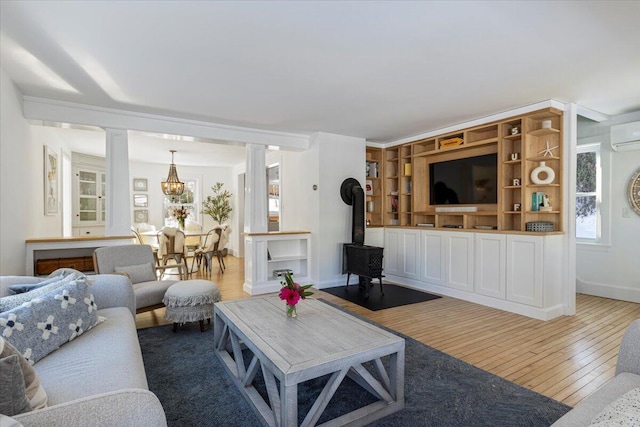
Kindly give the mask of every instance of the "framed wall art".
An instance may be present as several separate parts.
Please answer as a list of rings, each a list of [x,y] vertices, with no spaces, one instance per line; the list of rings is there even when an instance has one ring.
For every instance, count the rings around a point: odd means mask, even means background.
[[[133,197],[133,206],[137,208],[138,207],[148,207],[148,198],[147,194],[134,194]]]
[[[58,156],[56,152],[46,145],[44,147],[44,162],[43,166],[44,184],[44,215],[58,215],[58,204],[59,199],[58,194]]]
[[[144,223],[148,222],[148,210],[134,210],[134,222],[137,223]]]
[[[147,183],[147,179],[145,178],[134,178],[133,181],[133,190],[136,191],[146,191],[148,190]]]

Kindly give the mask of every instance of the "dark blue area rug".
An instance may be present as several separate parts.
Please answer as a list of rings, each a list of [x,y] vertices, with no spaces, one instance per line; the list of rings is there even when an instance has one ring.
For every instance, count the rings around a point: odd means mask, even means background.
[[[395,333],[406,339],[405,356],[405,409],[375,422],[371,426],[548,426],[568,411],[570,407],[496,376],[422,344],[408,337]],[[200,333],[198,323],[181,326],[176,334],[171,331],[171,325],[142,329],[138,331],[149,387],[159,398],[166,413],[169,426],[259,426],[260,421],[235,385],[214,353],[212,324],[205,332]],[[333,398],[320,422],[365,405],[371,402],[369,395],[347,378]],[[325,383],[321,378],[304,383],[299,388],[300,422]],[[264,388],[259,384],[255,387],[260,391]]]

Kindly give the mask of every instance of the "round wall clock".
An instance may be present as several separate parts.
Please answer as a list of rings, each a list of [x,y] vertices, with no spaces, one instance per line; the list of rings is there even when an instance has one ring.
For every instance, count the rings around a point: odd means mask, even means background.
[[[634,173],[629,182],[628,188],[628,192],[629,202],[634,211],[640,216],[640,169]]]

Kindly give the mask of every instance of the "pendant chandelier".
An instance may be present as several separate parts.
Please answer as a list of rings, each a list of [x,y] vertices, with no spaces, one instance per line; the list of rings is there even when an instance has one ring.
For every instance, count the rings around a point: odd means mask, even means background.
[[[179,180],[177,173],[176,166],[174,163],[174,154],[177,150],[170,150],[172,156],[172,160],[170,166],[169,173],[166,181],[161,182],[162,191],[166,195],[181,195],[184,191],[184,183]]]

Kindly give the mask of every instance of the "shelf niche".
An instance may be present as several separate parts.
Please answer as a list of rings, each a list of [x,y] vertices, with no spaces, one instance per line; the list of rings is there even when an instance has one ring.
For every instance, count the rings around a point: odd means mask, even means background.
[[[552,108],[542,110],[446,134],[414,141],[382,150],[383,165],[382,186],[383,199],[381,217],[382,225],[387,226],[442,228],[446,225],[461,226],[465,229],[507,231],[526,233],[526,222],[547,221],[553,223],[554,232],[562,232],[563,214],[561,207],[563,182],[562,165],[562,111]],[[498,163],[498,199],[496,204],[460,205],[477,207],[478,212],[435,213],[436,206],[430,204],[429,167],[432,163],[484,155],[497,153]],[[554,182],[546,185],[536,184],[531,181],[531,171],[543,161],[555,172]],[[552,210],[548,212],[533,211],[532,195],[537,192],[543,192],[550,198]],[[447,145],[446,141],[456,138],[461,139]],[[367,147],[367,160],[370,155]]]

